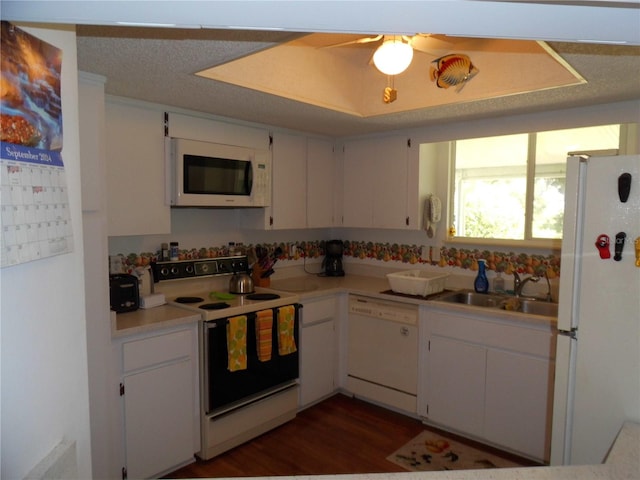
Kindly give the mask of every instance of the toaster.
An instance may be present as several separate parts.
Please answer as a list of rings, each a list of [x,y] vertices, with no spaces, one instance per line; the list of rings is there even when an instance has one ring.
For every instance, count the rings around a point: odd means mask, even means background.
[[[118,313],[133,311],[139,309],[139,286],[137,276],[126,274],[113,274],[109,276],[110,298],[110,309]]]

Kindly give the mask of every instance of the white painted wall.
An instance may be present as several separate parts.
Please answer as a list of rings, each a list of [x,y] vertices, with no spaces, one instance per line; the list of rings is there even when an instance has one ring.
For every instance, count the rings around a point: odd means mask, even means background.
[[[1,294],[1,445],[1,477],[8,479],[22,478],[61,441],[76,442],[79,478],[91,478],[88,384],[84,286],[80,167],[79,162],[77,67],[75,31],[73,27],[57,26],[50,28],[23,28],[29,33],[63,50],[62,79],[62,94],[64,145],[62,153],[67,178],[71,220],[74,233],[74,251],[70,253],[0,270]]]

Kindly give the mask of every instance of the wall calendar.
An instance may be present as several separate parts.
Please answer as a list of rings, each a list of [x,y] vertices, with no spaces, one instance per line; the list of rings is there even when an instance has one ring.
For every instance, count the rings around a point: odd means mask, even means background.
[[[0,75],[2,94],[0,101],[0,154],[1,222],[0,267],[6,267],[73,251],[73,235],[68,200],[66,176],[62,157],[61,50],[34,37],[6,21],[0,23],[2,53]]]

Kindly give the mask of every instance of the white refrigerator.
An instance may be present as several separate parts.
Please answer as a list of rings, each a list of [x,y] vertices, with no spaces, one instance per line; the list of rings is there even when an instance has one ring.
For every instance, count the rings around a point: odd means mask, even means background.
[[[551,464],[597,464],[604,460],[623,423],[627,420],[640,421],[640,257],[640,156],[605,156],[573,155],[568,158],[564,224],[561,259],[560,293],[551,451]],[[626,234],[621,255],[616,255],[616,247],[620,248],[622,233]],[[624,190],[629,190],[627,199]]]

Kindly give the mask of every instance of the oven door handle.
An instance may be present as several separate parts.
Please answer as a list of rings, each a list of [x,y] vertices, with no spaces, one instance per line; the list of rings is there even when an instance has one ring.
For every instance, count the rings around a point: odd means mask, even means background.
[[[205,321],[202,325],[202,341],[201,368],[202,373],[201,378],[201,395],[202,401],[201,410],[206,414],[209,408],[210,400],[209,395],[210,397],[210,372],[209,361],[210,353],[209,330],[223,326],[225,324],[220,320],[215,321]]]

